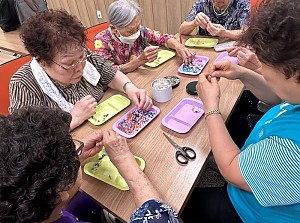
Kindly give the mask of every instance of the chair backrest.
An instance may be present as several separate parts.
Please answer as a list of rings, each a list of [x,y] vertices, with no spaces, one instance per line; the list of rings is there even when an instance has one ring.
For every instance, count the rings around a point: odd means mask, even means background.
[[[86,44],[89,49],[93,52],[95,51],[94,41],[94,37],[100,32],[108,28],[109,27],[109,23],[107,22],[99,24],[98,24],[89,28],[88,27],[85,31],[87,36],[87,40]]]
[[[0,114],[5,115],[9,114],[8,109],[10,103],[9,96],[9,86],[10,80],[13,74],[23,65],[27,62],[31,60],[32,57],[29,55],[27,55],[22,57],[12,60],[0,65]]]
[[[257,9],[259,5],[262,1],[263,0],[250,0],[251,10],[251,14],[253,15]]]

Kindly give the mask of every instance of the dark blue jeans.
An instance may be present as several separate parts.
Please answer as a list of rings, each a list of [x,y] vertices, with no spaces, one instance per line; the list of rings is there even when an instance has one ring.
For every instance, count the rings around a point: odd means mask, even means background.
[[[226,183],[224,187],[219,187],[195,188],[180,218],[186,223],[200,222],[203,223],[242,223],[242,221],[235,210],[228,196],[227,189],[227,184]]]

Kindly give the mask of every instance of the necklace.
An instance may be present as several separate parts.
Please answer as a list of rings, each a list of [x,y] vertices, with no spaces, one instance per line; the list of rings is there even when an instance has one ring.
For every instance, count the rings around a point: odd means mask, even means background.
[[[219,14],[215,9],[214,3],[212,3],[213,10],[216,15],[219,16],[223,15],[227,10],[228,8],[231,4],[232,0],[228,3],[227,7],[221,12]]]

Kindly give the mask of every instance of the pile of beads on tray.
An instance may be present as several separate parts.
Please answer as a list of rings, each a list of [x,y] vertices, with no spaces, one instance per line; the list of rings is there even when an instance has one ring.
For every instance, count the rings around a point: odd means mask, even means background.
[[[155,115],[155,112],[151,110],[136,110],[131,113],[128,114],[125,119],[118,123],[117,128],[123,132],[129,135],[131,135],[141,130],[146,124],[152,120]]]
[[[99,158],[98,160],[94,165],[91,170],[93,174],[94,173],[95,173],[100,166],[101,166],[102,160],[105,156],[107,156],[106,152],[105,154],[104,152]]]
[[[184,64],[182,69],[184,72],[195,73],[199,73],[203,68],[203,64],[196,63],[192,63],[194,64],[185,65]]]

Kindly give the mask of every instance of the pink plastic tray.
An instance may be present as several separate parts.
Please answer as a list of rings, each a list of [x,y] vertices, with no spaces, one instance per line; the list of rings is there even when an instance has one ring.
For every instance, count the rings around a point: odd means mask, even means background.
[[[186,67],[188,66],[184,64],[183,64],[178,68],[178,72],[185,74],[192,75],[197,75],[201,73],[201,72],[204,68],[207,63],[208,63],[209,59],[208,57],[204,56],[202,56],[196,55],[193,61],[193,65],[188,65],[190,67]]]
[[[223,60],[227,60],[235,64],[238,64],[238,60],[237,57],[233,57],[228,55],[228,52],[225,51],[225,52],[220,53],[218,57],[216,58],[215,62]]]
[[[184,133],[188,132],[204,113],[202,101],[196,99],[190,98],[185,98],[179,102],[163,119],[162,122],[163,125],[172,130],[179,133]]]
[[[143,110],[138,110],[136,106],[131,109],[123,116],[117,121],[113,124],[113,130],[123,136],[127,138],[131,138],[135,136],[147,125],[160,113],[160,109],[157,107],[153,105],[151,109],[149,111]],[[134,121],[133,119],[134,116]]]

